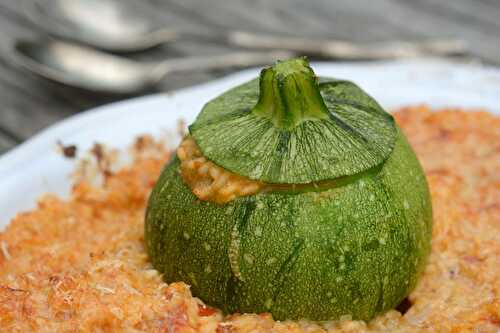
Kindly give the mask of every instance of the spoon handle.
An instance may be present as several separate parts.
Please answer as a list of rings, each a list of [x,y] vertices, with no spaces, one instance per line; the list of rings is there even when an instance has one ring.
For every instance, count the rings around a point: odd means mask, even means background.
[[[176,72],[190,72],[200,70],[224,69],[234,67],[244,67],[271,64],[277,60],[281,60],[293,57],[294,53],[286,51],[262,51],[260,52],[237,52],[220,55],[199,56],[165,60],[157,64],[153,65],[152,73],[158,80],[162,79],[165,75]]]
[[[263,35],[239,31],[233,31],[227,37],[228,43],[232,45],[254,49],[258,48],[263,49],[278,49],[287,50],[309,55],[316,55],[333,58],[353,60],[358,60],[362,59],[371,60],[394,58],[409,58],[423,56],[436,56],[464,54],[467,50],[465,42],[455,39],[447,39],[416,41],[407,42],[403,41],[382,42],[361,44],[331,39],[316,39],[296,37],[277,36],[262,34]]]

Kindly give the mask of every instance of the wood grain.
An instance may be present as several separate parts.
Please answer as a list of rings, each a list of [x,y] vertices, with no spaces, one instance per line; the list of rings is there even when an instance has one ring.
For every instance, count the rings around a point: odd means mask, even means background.
[[[471,55],[486,62],[500,63],[500,0],[380,0],[376,1],[360,0],[307,0],[209,0],[134,0],[140,9],[149,12],[152,18],[164,25],[189,33],[204,33],[208,35],[222,35],[226,31],[234,30],[311,37],[328,37],[363,42],[394,40],[415,40],[434,37],[455,37],[465,39],[471,47]],[[94,94],[56,84],[39,78],[17,68],[11,61],[10,44],[17,38],[33,38],[42,31],[24,16],[23,1],[0,0],[0,154],[22,142],[47,126],[83,110],[124,98],[115,96]],[[131,58],[144,61],[192,55],[225,53],[233,48],[210,39],[185,39],[156,48],[150,52],[131,54]],[[161,83],[157,91],[167,91],[206,81],[229,73],[229,71],[202,72],[170,76]]]

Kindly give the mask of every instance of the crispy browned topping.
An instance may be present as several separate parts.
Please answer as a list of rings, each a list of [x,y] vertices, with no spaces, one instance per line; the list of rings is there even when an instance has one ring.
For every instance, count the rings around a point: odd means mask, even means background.
[[[42,197],[36,210],[19,214],[5,231],[0,233],[0,332],[7,332],[252,332],[352,332],[498,332],[500,328],[500,211],[500,118],[483,112],[467,113],[454,108],[432,113],[427,107],[410,107],[396,113],[396,119],[405,131],[423,164],[431,188],[435,218],[430,262],[416,289],[408,298],[412,305],[404,315],[394,309],[368,323],[347,320],[318,324],[305,321],[295,322],[276,322],[267,314],[236,314],[226,317],[193,297],[184,283],[165,284],[147,260],[143,242],[143,220],[146,199],[169,154],[160,145],[139,156],[132,165],[110,175],[102,186],[92,186],[83,181],[76,183],[70,200],[62,200],[53,196]]]

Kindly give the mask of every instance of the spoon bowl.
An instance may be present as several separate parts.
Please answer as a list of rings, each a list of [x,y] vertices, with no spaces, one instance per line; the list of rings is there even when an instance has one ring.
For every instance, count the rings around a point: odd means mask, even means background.
[[[15,62],[22,67],[51,80],[92,91],[129,93],[143,89],[150,85],[150,81],[147,76],[148,67],[139,63],[81,46],[75,44],[53,40],[40,40],[36,41],[20,40],[14,44]]]
[[[147,49],[175,39],[177,35],[173,30],[165,29],[154,18],[154,13],[146,12],[142,6],[130,1],[106,0],[80,0],[76,1],[60,0],[32,0],[26,4],[26,12],[33,22],[40,26],[52,35],[94,46],[104,50],[115,52],[132,52]]]

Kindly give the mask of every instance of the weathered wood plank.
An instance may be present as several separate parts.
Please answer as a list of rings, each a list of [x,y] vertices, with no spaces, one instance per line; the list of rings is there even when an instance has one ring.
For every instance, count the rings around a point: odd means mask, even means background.
[[[416,1],[405,0],[400,11],[406,13],[403,15],[389,15],[388,19],[405,22],[414,22],[414,24],[408,24],[409,27],[416,32],[430,36],[439,34],[462,39],[468,43],[471,54],[484,60],[496,64],[500,64],[500,50],[497,45],[500,45],[500,36],[498,32],[500,28],[496,29],[491,29],[488,24],[482,24],[481,21],[472,19],[467,20],[462,17],[465,15],[456,15],[456,12],[449,9],[436,10],[436,7]],[[500,2],[498,2],[494,10],[500,10]],[[417,20],[414,18],[423,18]]]
[[[500,27],[500,22],[498,18],[500,15],[500,4],[498,1],[490,2],[463,0],[444,1],[436,0],[417,0],[412,3],[425,11],[434,13],[452,19],[470,26],[474,26],[479,30],[484,31],[497,32]]]

